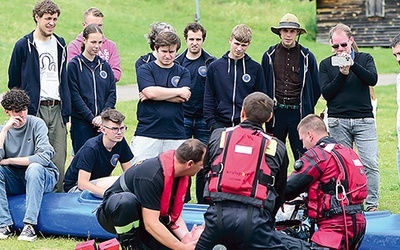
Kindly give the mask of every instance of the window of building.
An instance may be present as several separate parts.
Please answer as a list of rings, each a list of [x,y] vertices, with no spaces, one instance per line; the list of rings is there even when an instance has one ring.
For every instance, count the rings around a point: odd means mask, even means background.
[[[369,17],[384,17],[385,15],[385,1],[383,0],[366,0],[366,16]]]

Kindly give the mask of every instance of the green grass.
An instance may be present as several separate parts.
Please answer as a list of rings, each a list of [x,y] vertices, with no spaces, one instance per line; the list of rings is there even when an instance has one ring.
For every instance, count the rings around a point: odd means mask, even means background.
[[[400,213],[400,207],[398,204],[400,189],[400,184],[397,173],[396,148],[397,147],[396,122],[396,106],[395,85],[388,86],[380,86],[376,88],[378,99],[377,122],[379,157],[379,165],[381,174],[379,210],[389,210],[394,213]],[[72,249],[79,242],[84,241],[84,239],[80,239],[61,237],[54,237],[40,238],[34,243],[18,242],[16,235],[10,239],[1,242],[0,246],[0,250],[7,249],[39,249],[43,250],[52,249]],[[135,117],[137,101],[130,101],[126,102],[118,102],[117,109],[127,116],[126,123],[129,129],[126,133],[126,138],[128,141],[132,138],[137,122]],[[316,108],[316,113],[320,113],[324,107],[324,101],[320,100]],[[117,175],[122,174],[119,167],[112,174]],[[4,112],[0,117],[2,122],[5,118]],[[293,161],[290,155],[291,162],[289,168],[292,169]],[[194,190],[192,187],[192,197],[195,197]]]
[[[119,84],[123,85],[135,83],[134,63],[139,56],[151,50],[143,37],[148,32],[149,24],[155,21],[164,21],[170,23],[181,35],[185,25],[193,20],[195,9],[194,1],[182,0],[172,0],[168,1],[156,0],[132,0],[128,1],[118,0],[110,0],[96,1],[92,0],[80,1],[56,0],[62,12],[55,32],[64,37],[67,42],[72,41],[82,29],[81,24],[84,10],[91,6],[95,6],[101,9],[105,15],[104,27],[107,37],[115,41],[121,54],[123,75]],[[256,60],[260,61],[263,53],[269,46],[279,42],[279,37],[270,32],[270,27],[278,25],[281,16],[288,12],[296,14],[302,24],[308,31],[308,35],[302,36],[300,42],[305,46],[311,49],[318,61],[330,55],[331,50],[328,45],[318,44],[313,41],[315,34],[315,1],[283,0],[244,0],[240,1],[222,0],[201,0],[201,23],[207,28],[207,38],[205,44],[205,49],[219,57],[229,49],[228,38],[232,29],[236,24],[245,23],[253,29],[253,41],[247,53]],[[379,161],[381,174],[380,209],[400,213],[400,208],[398,204],[400,189],[400,183],[397,176],[397,167],[396,156],[397,140],[395,123],[396,101],[394,85],[376,87],[378,99],[378,113],[377,118],[379,149]],[[0,31],[0,93],[7,90],[7,71],[9,61],[14,44],[18,39],[36,27],[31,15],[36,0],[15,0],[13,1],[3,1],[0,10],[0,21],[2,25]],[[18,242],[15,236],[8,240],[0,242],[0,250],[7,249],[72,249],[81,239],[54,237],[39,238],[35,243]],[[398,73],[398,66],[392,56],[391,48],[361,48],[361,50],[373,54],[379,73]],[[136,101],[118,102],[117,108],[126,115],[126,123],[129,128],[126,134],[126,138],[129,142],[135,130],[136,122]],[[324,104],[321,100],[316,109],[317,114],[322,111]],[[0,117],[1,122],[7,119],[2,111]],[[121,174],[120,167],[112,174]],[[181,50],[185,47],[183,43]]]

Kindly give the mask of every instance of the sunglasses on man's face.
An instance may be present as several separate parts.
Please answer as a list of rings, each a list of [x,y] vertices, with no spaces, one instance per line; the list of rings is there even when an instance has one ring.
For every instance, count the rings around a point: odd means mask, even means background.
[[[339,47],[340,46],[344,48],[348,46],[348,43],[346,42],[342,42],[344,43],[336,44],[332,44],[331,47],[335,49],[338,49]]]

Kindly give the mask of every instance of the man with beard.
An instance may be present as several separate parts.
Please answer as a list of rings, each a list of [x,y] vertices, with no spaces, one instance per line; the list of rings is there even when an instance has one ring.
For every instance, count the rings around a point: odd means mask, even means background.
[[[177,56],[176,61],[178,63],[189,70],[191,77],[191,97],[188,102],[183,103],[184,109],[184,124],[187,138],[194,138],[198,139],[206,145],[210,136],[210,132],[204,119],[203,112],[204,88],[208,65],[209,66],[216,58],[212,56],[202,48],[206,37],[206,31],[202,25],[198,23],[189,23],[184,30],[184,35],[187,49]],[[203,203],[204,175],[201,169],[196,176],[196,196],[198,203]],[[190,190],[187,195],[187,201],[190,200]]]

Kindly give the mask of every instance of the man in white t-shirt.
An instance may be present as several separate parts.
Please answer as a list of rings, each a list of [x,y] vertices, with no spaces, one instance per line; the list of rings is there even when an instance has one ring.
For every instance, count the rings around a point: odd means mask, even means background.
[[[8,85],[9,89],[18,88],[25,90],[28,94],[31,100],[28,110],[28,114],[38,116],[44,120],[48,129],[49,140],[55,151],[55,154],[52,160],[58,168],[60,173],[60,177],[56,187],[58,191],[62,191],[62,186],[64,174],[67,146],[67,134],[66,123],[68,122],[71,110],[71,103],[66,70],[66,44],[64,39],[53,33],[60,14],[60,10],[54,2],[50,0],[44,0],[36,4],[33,10],[33,18],[36,24],[36,29],[19,40],[15,45],[11,58],[8,72],[9,78]]]

